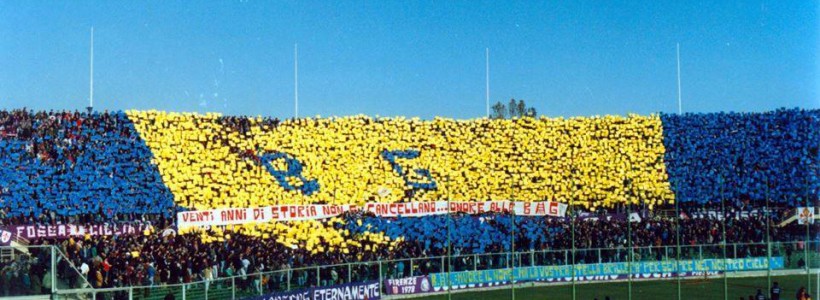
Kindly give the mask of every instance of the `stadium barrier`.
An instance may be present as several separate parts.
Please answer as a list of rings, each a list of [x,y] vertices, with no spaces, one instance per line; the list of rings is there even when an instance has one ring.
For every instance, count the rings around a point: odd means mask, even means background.
[[[799,242],[745,243],[722,245],[673,246],[535,251],[427,257],[396,260],[375,261],[297,268],[218,278],[212,280],[156,286],[140,286],[94,289],[85,281],[79,281],[72,286],[63,281],[68,277],[82,273],[72,267],[69,274],[61,273],[57,266],[63,257],[58,248],[42,247],[51,259],[50,274],[52,282],[58,282],[48,291],[41,291],[43,295],[51,294],[52,299],[160,299],[171,293],[177,299],[362,299],[366,290],[369,299],[409,297],[453,292],[472,291],[489,288],[510,287],[509,282],[515,282],[515,287],[532,287],[542,285],[574,285],[583,283],[655,280],[736,278],[741,277],[766,277],[770,280],[776,276],[789,275],[806,275],[806,285],[816,293],[811,273],[820,270],[820,241]],[[762,256],[747,256],[748,251],[758,251]],[[675,268],[675,260],[682,266],[679,273]]]

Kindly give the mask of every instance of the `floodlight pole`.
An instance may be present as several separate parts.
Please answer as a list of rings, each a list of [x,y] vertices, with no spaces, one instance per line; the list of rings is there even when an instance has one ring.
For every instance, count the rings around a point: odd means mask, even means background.
[[[89,85],[89,106],[87,107],[89,115],[93,109],[93,102],[94,94],[93,96],[94,88],[93,76],[94,72],[94,28],[92,25],[90,35],[90,57],[89,64],[90,62]]]
[[[489,48],[486,48],[485,73],[485,89],[486,93],[485,94],[486,118],[490,118],[490,95],[489,74]]]
[[[298,118],[298,44],[294,44],[294,118]]]
[[[676,46],[677,69],[677,81],[678,111],[678,115],[682,114],[682,109],[681,90],[681,86],[680,65],[680,50],[679,43],[677,43]]]

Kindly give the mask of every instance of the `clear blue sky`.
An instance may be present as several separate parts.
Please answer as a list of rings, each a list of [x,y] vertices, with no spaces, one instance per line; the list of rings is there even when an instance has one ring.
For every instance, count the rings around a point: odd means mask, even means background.
[[[546,116],[564,116],[664,112],[676,112],[675,42],[681,43],[684,111],[758,111],[784,107],[820,108],[818,56],[818,1],[644,1],[594,1],[520,1],[266,1],[244,0],[240,1],[0,1],[0,108],[72,109],[85,107],[88,99],[89,27],[95,26],[95,107],[99,109],[155,109],[290,117],[293,113],[293,44],[299,43],[300,115],[367,115],[471,118],[484,116],[484,50],[490,47],[491,101],[524,99]]]

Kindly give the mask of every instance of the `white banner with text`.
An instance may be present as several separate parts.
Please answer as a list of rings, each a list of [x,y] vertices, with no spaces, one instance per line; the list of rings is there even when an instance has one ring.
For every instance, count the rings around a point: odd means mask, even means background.
[[[186,211],[177,213],[177,226],[181,228],[197,226],[213,226],[280,221],[292,221],[326,219],[337,216],[349,211],[364,211],[380,217],[418,217],[451,213],[479,214],[492,212],[497,213],[512,213],[522,216],[544,216],[563,217],[567,209],[567,204],[550,201],[532,202],[496,201],[472,202],[458,202],[436,201],[434,202],[373,203],[367,203],[361,206],[353,205],[326,205],[320,204],[298,205],[280,205],[256,208],[229,208],[193,211]]]

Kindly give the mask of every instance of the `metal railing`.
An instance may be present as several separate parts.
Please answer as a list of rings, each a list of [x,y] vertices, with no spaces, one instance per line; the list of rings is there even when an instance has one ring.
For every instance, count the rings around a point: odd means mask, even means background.
[[[50,274],[53,284],[49,290],[40,290],[40,294],[52,294],[54,299],[162,299],[169,293],[174,295],[175,299],[241,299],[273,293],[364,281],[377,280],[380,285],[380,291],[384,292],[384,280],[453,272],[521,268],[536,266],[561,266],[618,262],[642,262],[688,260],[755,257],[783,257],[785,270],[791,270],[807,276],[807,286],[816,293],[816,288],[812,288],[810,270],[820,268],[820,241],[798,241],[794,242],[753,243],[717,244],[686,246],[670,246],[599,248],[567,250],[546,250],[462,255],[440,256],[348,263],[277,270],[251,274],[227,276],[223,270],[218,270],[216,278],[186,283],[158,283],[152,286],[138,286],[103,288],[92,288],[81,272],[69,264],[58,265],[66,260],[65,255],[56,247],[39,247],[47,251],[51,261]],[[82,277],[72,283],[67,282],[74,274]],[[575,286],[575,278],[564,284]],[[724,271],[724,276],[733,276],[731,271]],[[765,274],[771,276],[771,265]],[[0,289],[0,296],[9,296]]]

